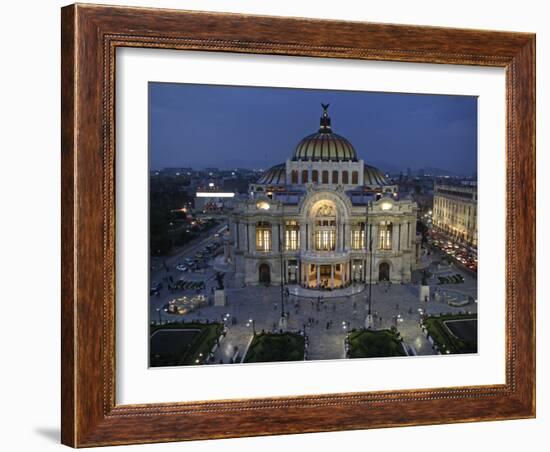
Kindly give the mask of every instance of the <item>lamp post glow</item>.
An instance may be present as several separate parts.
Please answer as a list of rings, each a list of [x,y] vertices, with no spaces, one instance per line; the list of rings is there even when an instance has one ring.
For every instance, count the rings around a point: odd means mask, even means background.
[[[248,323],[246,324],[247,328],[248,326],[252,326],[253,333],[254,337],[256,335],[255,324],[254,319],[249,319]]]

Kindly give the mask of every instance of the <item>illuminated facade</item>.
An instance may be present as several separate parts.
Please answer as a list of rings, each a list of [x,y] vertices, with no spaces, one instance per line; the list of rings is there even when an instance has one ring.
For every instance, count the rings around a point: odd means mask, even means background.
[[[355,283],[383,280],[390,280],[394,282],[410,281],[412,269],[416,261],[418,244],[416,233],[417,206],[410,199],[400,197],[397,186],[390,184],[382,172],[359,159],[354,148],[347,139],[332,132],[327,106],[324,106],[319,131],[302,139],[290,159],[269,169],[250,189],[247,199],[236,200],[230,223],[236,284],[240,285],[269,284],[299,284],[304,287],[318,289],[337,289]]]
[[[477,186],[468,185],[436,184],[434,189],[433,212],[433,226],[443,231],[448,234],[453,238],[464,242],[477,248]]]

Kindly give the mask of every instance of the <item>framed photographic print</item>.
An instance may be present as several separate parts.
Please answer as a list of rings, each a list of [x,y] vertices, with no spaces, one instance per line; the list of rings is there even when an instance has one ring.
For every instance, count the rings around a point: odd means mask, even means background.
[[[535,416],[535,38],[533,34],[85,5],[62,8],[62,443],[77,447],[520,418]]]

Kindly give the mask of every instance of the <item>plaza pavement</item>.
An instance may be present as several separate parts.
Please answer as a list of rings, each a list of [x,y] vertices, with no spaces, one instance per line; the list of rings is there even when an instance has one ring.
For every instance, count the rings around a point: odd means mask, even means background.
[[[369,289],[359,284],[341,292],[335,291],[328,293],[314,292],[315,297],[310,297],[311,292],[289,285],[290,296],[285,301],[285,310],[288,314],[288,330],[305,330],[309,338],[308,360],[344,359],[344,340],[350,329],[363,327],[368,310],[367,298]],[[190,314],[183,316],[161,312],[161,321],[193,320],[204,321],[220,321],[226,316],[227,334],[216,351],[213,363],[230,363],[237,349],[240,362],[252,337],[252,326],[248,320],[253,320],[256,332],[277,330],[281,312],[281,291],[279,286],[235,288],[228,272],[225,280],[228,304],[222,307],[210,305]],[[407,284],[396,284],[380,283],[372,285],[372,310],[376,320],[374,325],[376,329],[389,328],[396,325],[406,344],[413,348],[418,355],[429,355],[435,353],[420,328],[420,310],[427,310],[427,314],[456,313],[462,311],[477,312],[477,303],[471,303],[467,306],[458,308],[431,299],[427,302],[419,302],[417,282]],[[464,284],[450,285],[435,285],[437,279],[429,280],[431,288],[449,289],[476,297],[477,278],[453,266],[449,271],[462,274],[465,280]],[[172,299],[192,292],[171,293],[166,289],[162,289],[160,296],[150,296],[151,321],[158,321],[158,308]],[[204,280],[207,284],[206,294],[210,294],[216,283],[211,265],[204,273],[180,273],[174,270],[165,273],[173,275],[174,279],[183,275],[189,280]],[[412,281],[420,281],[420,273],[416,272]],[[318,295],[326,295],[318,302]],[[398,314],[403,321],[395,321]]]

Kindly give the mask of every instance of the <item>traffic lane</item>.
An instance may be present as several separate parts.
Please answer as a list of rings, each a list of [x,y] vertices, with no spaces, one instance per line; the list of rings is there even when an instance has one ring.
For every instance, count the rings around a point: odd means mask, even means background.
[[[190,250],[195,250],[196,247],[202,246],[206,244],[210,241],[215,238],[215,234],[220,234],[227,228],[227,224],[224,224],[216,230],[211,230],[203,232],[195,239],[185,245],[173,255],[164,257],[160,257],[158,256],[152,257],[158,265],[161,265],[161,271],[162,269],[162,264],[163,260],[169,267],[177,263],[178,259],[182,259],[182,255],[190,252]]]
[[[477,278],[477,272],[475,272],[458,260],[453,256],[447,253],[443,250],[434,244],[430,244],[433,253],[437,253],[440,257],[444,257],[450,259],[458,270],[462,271],[472,278]]]
[[[168,267],[168,272],[162,267],[158,270],[150,272],[150,283],[154,281],[158,282],[162,281],[162,278],[172,275],[175,279],[179,279],[181,274],[182,275],[186,274],[186,272],[180,272],[173,267],[179,263],[183,263],[184,258],[194,258],[194,255],[208,244],[213,242],[219,238],[214,236],[219,231],[212,231],[211,235],[204,238],[198,242],[189,244],[188,248],[183,250],[177,255],[165,260]]]

